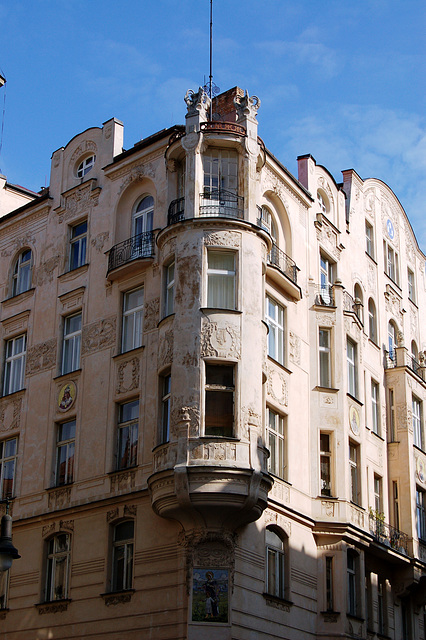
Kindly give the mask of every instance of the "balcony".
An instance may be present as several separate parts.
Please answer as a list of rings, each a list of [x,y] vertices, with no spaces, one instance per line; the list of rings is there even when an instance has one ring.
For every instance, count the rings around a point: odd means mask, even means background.
[[[353,313],[355,314],[359,321],[363,324],[362,313],[362,306],[363,306],[361,302],[358,298],[354,299],[347,291],[343,291],[343,308],[344,312]]]
[[[200,196],[200,206],[199,213],[200,217],[223,217],[244,220],[244,198],[224,189],[214,189],[210,190],[206,189]]]
[[[386,369],[391,369],[399,367],[406,367],[424,381],[426,381],[426,370],[424,361],[419,363],[413,356],[408,353],[406,348],[402,347],[397,347],[390,351],[385,351],[384,365]]]
[[[392,549],[408,555],[408,535],[404,533],[384,522],[382,516],[377,514],[371,510],[369,516],[369,529],[375,540],[381,544]]]
[[[108,265],[108,274],[112,271],[120,268],[136,260],[151,258],[154,256],[154,241],[155,239],[153,231],[148,231],[134,236],[114,246],[109,252]]]
[[[333,286],[331,285],[315,285],[315,305],[329,307],[334,307],[335,305]]]
[[[236,124],[231,122],[210,121],[208,122],[204,122],[200,124],[201,131],[205,132],[231,133],[235,134],[239,136],[246,136],[246,129],[241,125]]]
[[[285,275],[295,284],[297,284],[297,273],[299,269],[294,261],[281,250],[279,248],[276,244],[273,244],[271,250],[268,255],[268,264],[276,267]]]
[[[172,201],[169,206],[168,211],[168,225],[172,225],[185,219],[184,211],[184,207],[185,201],[184,197],[181,197]]]

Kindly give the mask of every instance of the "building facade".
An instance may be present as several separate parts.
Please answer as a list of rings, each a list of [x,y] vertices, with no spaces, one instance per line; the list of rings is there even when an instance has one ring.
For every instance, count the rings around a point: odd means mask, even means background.
[[[360,638],[424,639],[426,547],[425,332],[420,320],[426,301],[425,261],[403,208],[389,187],[377,179],[362,180],[354,170],[344,171],[341,185],[311,156],[299,156],[297,179],[267,149],[256,131],[259,100],[236,88],[214,99],[214,119],[209,121],[209,99],[202,90],[186,93],[186,124],[161,131],[123,151],[123,125],[114,119],[80,134],[52,155],[50,187],[0,219],[1,355],[0,441],[1,495],[11,498],[14,543],[22,556],[0,580],[0,627],[8,640],[47,638],[257,639]]]

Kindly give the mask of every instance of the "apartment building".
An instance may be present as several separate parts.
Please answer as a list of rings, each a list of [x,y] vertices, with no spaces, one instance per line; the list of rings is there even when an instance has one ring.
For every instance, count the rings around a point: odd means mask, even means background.
[[[0,579],[0,627],[8,640],[79,638],[202,640],[360,638],[425,639],[426,556],[426,436],[424,428],[426,334],[420,320],[426,305],[425,261],[406,214],[392,190],[379,179],[363,179],[353,170],[343,171],[341,184],[310,155],[299,157],[297,179],[268,150],[258,133],[259,100],[236,87],[214,99],[212,120],[206,91],[187,91],[185,124],[165,129],[123,151],[123,125],[116,118],[81,133],[52,154],[50,187],[7,213],[0,219],[0,316],[1,338],[0,458],[2,498],[10,497],[14,543],[22,557]]]

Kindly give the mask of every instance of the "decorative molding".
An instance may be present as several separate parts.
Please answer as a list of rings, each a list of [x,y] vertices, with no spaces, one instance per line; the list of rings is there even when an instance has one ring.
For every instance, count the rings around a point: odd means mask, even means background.
[[[321,503],[321,514],[326,516],[329,517],[334,517],[335,513],[335,503],[331,501],[322,500]]]
[[[19,428],[22,406],[22,395],[19,397],[10,398],[6,397],[0,399],[0,432],[5,431],[11,431]]]
[[[264,514],[265,527],[272,524],[277,526],[283,530],[289,538],[291,535],[291,531],[292,525],[291,521],[286,518],[280,514],[274,511],[267,509]]]
[[[240,355],[241,345],[239,332],[237,328],[230,325],[220,326],[218,322],[212,322],[205,318],[202,323],[201,332],[201,357],[219,357],[224,358],[228,357],[238,359],[240,359]]]
[[[117,316],[111,316],[90,324],[83,327],[82,334],[82,344],[81,351],[82,355],[85,355],[111,347],[116,343],[116,336]]]
[[[131,590],[123,592],[118,593],[102,594],[104,602],[107,607],[130,602],[133,594],[135,590]]]
[[[158,354],[158,367],[161,368],[167,365],[172,364],[173,360],[173,352],[174,338],[172,330],[167,330],[164,334],[160,339],[159,343]]]
[[[109,231],[105,231],[107,232],[102,232],[98,234],[93,238],[92,238],[90,243],[98,253],[101,253],[105,245],[109,239]]]
[[[267,605],[285,612],[289,613],[291,609],[291,605],[268,594],[264,594],[264,597]]]
[[[190,443],[189,456],[190,460],[230,461],[235,462],[237,458],[236,455],[237,448],[235,443],[209,442],[211,443]]]
[[[69,505],[71,500],[71,486],[66,486],[53,489],[49,490],[48,503],[48,510],[55,510],[70,506]]]
[[[6,338],[11,335],[20,333],[28,330],[28,322],[30,314],[30,310],[27,310],[8,318],[1,320],[1,325],[2,323],[4,337]]]
[[[189,437],[198,437],[200,434],[200,411],[198,405],[190,406],[184,406],[185,401],[189,400],[183,396],[172,397],[171,418],[171,434],[177,436],[179,425],[182,421],[189,421]]]
[[[331,327],[335,325],[336,321],[334,309],[329,313],[316,313],[316,321],[319,326],[327,327]]]
[[[145,304],[143,326],[145,332],[157,328],[159,320],[160,304],[160,298],[158,297],[149,301]]]
[[[284,406],[288,406],[288,385],[283,373],[279,372],[275,369],[269,365],[268,369],[267,392],[271,398],[272,398],[280,404]]]
[[[49,536],[56,531],[56,523],[54,522],[52,522],[42,527],[42,537],[45,538]]]
[[[62,305],[64,313],[72,310],[81,308],[82,306],[84,296],[85,288],[84,286],[78,288],[66,293],[58,297]]]
[[[299,337],[293,331],[289,331],[289,357],[292,362],[300,366],[301,358],[301,341]]]
[[[61,196],[61,205],[56,210],[58,217],[59,225],[82,214],[88,214],[92,207],[98,206],[100,189],[97,185],[97,181],[94,179],[91,180],[76,188],[69,191]]]
[[[62,530],[67,531],[73,532],[74,530],[74,520],[60,520],[59,523],[59,530],[62,531]]]
[[[118,394],[127,392],[139,388],[140,380],[140,362],[138,357],[134,357],[130,359],[120,363],[117,368],[117,380],[116,393]]]
[[[96,154],[97,152],[97,146],[95,142],[91,140],[85,140],[80,143],[73,153],[70,159],[69,164],[72,173],[74,173],[73,168],[74,170],[74,165],[80,156],[82,156],[90,151]]]
[[[57,613],[67,611],[70,600],[58,600],[58,601],[40,604],[37,604],[36,606],[40,615],[52,613]]]
[[[111,477],[111,492],[121,491],[130,491],[135,487],[136,469],[129,469],[114,473]]]
[[[126,177],[121,184],[118,193],[118,197],[126,190],[128,186],[134,182],[139,182],[148,177],[153,180],[155,179],[155,170],[152,162],[145,161],[144,164],[133,165],[127,169],[126,174],[124,174],[124,169],[122,175],[126,175]],[[113,179],[117,179],[119,176],[115,175]]]
[[[54,368],[56,364],[56,359],[57,355],[56,351],[57,347],[57,342],[56,337],[46,341],[47,342],[40,343],[29,348],[27,352],[26,367],[26,376],[31,376],[42,371]]]
[[[241,234],[236,232],[230,231],[225,231],[221,232],[220,231],[216,232],[206,232],[204,235],[204,246],[215,246],[239,249],[241,245]]]
[[[55,255],[48,259],[42,263],[38,267],[34,269],[33,276],[33,280],[35,285],[40,286],[53,281],[53,275],[55,270],[59,265],[61,260],[60,255]]]

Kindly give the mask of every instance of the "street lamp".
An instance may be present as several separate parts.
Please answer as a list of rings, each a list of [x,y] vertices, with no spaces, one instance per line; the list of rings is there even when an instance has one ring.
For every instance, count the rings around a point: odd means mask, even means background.
[[[21,557],[19,554],[17,549],[12,545],[12,518],[9,514],[9,500],[7,497],[6,502],[6,514],[2,516],[1,522],[0,545],[0,572],[7,571],[11,566],[13,560]]]

